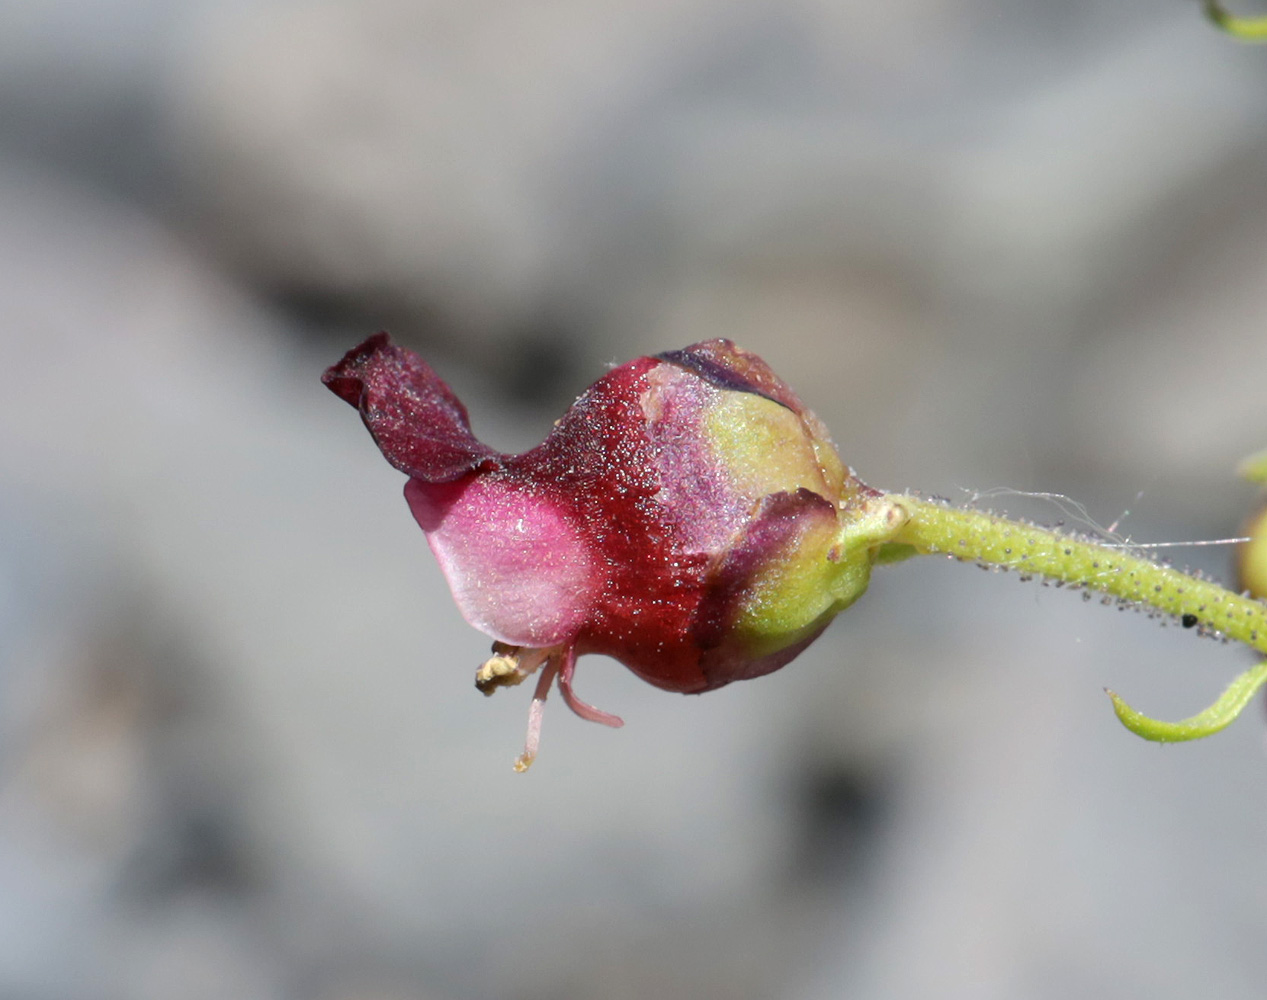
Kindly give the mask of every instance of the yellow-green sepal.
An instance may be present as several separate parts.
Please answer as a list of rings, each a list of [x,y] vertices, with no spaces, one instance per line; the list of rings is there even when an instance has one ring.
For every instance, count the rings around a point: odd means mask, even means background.
[[[1155,742],[1180,742],[1204,738],[1223,730],[1237,718],[1254,696],[1267,682],[1267,659],[1235,679],[1216,702],[1199,714],[1177,722],[1166,722],[1150,718],[1130,707],[1114,691],[1105,691],[1110,696],[1117,717],[1130,731],[1143,738]]]

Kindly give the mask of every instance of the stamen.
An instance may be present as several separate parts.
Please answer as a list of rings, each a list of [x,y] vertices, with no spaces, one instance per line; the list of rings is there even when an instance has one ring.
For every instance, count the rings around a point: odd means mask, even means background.
[[[494,655],[482,664],[477,671],[475,683],[478,689],[488,697],[498,688],[518,685],[528,678],[557,648],[541,649],[512,646],[496,641],[492,648]]]
[[[531,766],[538,752],[544,707],[550,687],[561,666],[559,656],[549,656],[546,668],[539,677],[530,708],[529,719],[524,751],[516,760],[513,767],[516,772],[524,772]]]

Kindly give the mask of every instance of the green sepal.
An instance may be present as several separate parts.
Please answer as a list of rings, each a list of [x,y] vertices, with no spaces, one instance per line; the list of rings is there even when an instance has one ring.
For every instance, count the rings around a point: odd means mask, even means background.
[[[1216,702],[1199,714],[1177,722],[1166,722],[1150,718],[1130,707],[1113,691],[1106,691],[1112,700],[1115,713],[1119,719],[1130,731],[1143,738],[1155,742],[1178,742],[1199,739],[1215,734],[1230,725],[1267,681],[1267,659],[1235,678]]]

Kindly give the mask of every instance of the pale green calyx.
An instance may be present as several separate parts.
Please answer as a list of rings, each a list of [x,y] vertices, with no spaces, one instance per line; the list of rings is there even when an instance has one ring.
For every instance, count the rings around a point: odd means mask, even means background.
[[[908,517],[904,508],[885,495],[854,501],[838,509],[836,518],[805,526],[793,557],[773,560],[755,578],[734,622],[735,633],[757,656],[766,655],[808,638],[822,628],[832,617],[852,605],[868,588],[871,568],[883,543],[890,541]]]

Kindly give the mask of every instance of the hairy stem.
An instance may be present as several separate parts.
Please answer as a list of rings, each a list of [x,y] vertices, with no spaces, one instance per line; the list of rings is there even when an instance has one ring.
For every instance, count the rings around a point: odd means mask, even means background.
[[[1146,605],[1176,617],[1186,626],[1217,632],[1267,655],[1267,604],[1234,593],[1214,583],[1144,559],[1115,547],[973,510],[957,509],[902,494],[888,497],[910,516],[891,541],[922,554],[941,554],[986,565],[1004,567],[1096,591],[1136,604]],[[1198,738],[1227,726],[1267,679],[1267,670],[1260,665],[1237,680],[1213,707],[1181,723],[1165,723],[1143,717],[1110,692],[1119,718],[1133,731],[1150,739],[1165,741]]]

